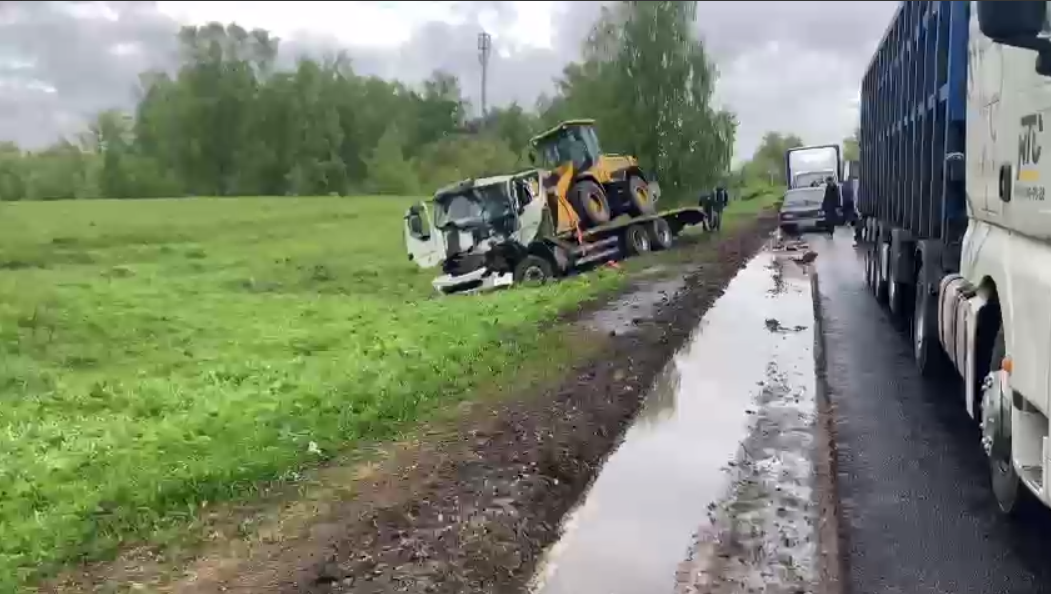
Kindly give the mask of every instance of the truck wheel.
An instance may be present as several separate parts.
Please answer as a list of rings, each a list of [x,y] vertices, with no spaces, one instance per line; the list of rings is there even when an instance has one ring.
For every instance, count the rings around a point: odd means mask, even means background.
[[[670,249],[674,241],[674,235],[668,222],[662,218],[657,218],[652,223],[649,229],[652,248],[656,251]]]
[[[875,292],[874,263],[873,252],[869,246],[864,249],[864,257],[865,277],[866,285],[874,295]]]
[[[947,361],[938,339],[937,316],[937,299],[922,286],[920,279],[925,278],[922,270],[916,285],[914,308],[912,319],[912,331],[914,359],[922,376],[927,377],[937,377],[943,374],[947,367]]]
[[[887,274],[885,272],[885,263],[888,255],[884,253],[889,251],[889,246],[883,242],[877,242],[874,247],[875,279],[874,293],[877,301],[882,305],[888,304],[888,293],[889,291]]]
[[[1002,326],[996,337],[989,366],[990,372],[984,379],[982,386],[982,444],[989,458],[992,489],[999,508],[1006,515],[1016,517],[1023,515],[1026,511],[1035,507],[1035,497],[1022,482],[1015,469],[1012,460],[1012,404],[1010,395],[1005,393],[1001,376],[1002,364],[1005,354],[1004,332]]]
[[[590,227],[601,225],[607,223],[611,220],[610,208],[604,192],[598,184],[589,180],[582,180],[573,185],[571,192],[572,197],[571,202],[579,217]]]
[[[906,304],[911,302],[908,295],[909,286],[892,278],[887,281],[887,303],[893,324],[900,330],[907,329],[908,319],[908,313],[906,310]]]
[[[652,214],[655,212],[655,204],[648,185],[641,177],[633,175],[628,178],[628,198],[632,212],[636,215],[641,216]]]
[[[640,255],[650,251],[651,246],[649,234],[646,229],[646,226],[642,224],[633,224],[625,230],[623,251],[629,256]]]
[[[549,261],[541,257],[533,255],[529,255],[520,262],[515,268],[513,274],[513,278],[515,282],[529,286],[536,286],[545,284],[554,276],[553,271],[553,267]]]

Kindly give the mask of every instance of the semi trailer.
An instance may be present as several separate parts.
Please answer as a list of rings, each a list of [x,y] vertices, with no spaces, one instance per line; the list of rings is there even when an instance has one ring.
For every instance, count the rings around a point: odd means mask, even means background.
[[[915,361],[923,375],[950,371],[962,379],[960,391],[953,395],[979,425],[981,446],[988,457],[992,488],[1001,511],[1013,516],[1033,503],[1051,504],[1047,473],[1051,465],[1049,434],[1051,369],[1051,207],[1045,199],[1051,159],[1041,159],[1046,134],[1043,117],[1051,107],[1051,43],[1047,36],[1047,3],[1023,1],[902,1],[864,76],[861,89],[860,161],[858,204],[866,282],[897,325],[910,333]]]

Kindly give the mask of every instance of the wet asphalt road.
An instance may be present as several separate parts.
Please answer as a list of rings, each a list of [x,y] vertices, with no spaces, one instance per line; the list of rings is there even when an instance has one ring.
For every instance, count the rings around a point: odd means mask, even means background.
[[[909,340],[894,330],[865,285],[860,259],[846,231],[840,231],[834,241],[820,236],[806,237],[819,255],[817,259],[824,316],[829,388],[834,405],[839,471],[839,486],[843,509],[849,586],[852,593],[975,593],[994,594],[1051,592],[1051,514],[1042,513],[1022,524],[1012,524],[997,515],[976,430],[963,408],[958,385],[922,381],[912,362]]]

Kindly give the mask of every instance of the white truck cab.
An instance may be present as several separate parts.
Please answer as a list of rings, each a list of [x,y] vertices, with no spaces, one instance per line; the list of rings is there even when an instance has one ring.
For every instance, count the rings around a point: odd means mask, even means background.
[[[404,215],[404,235],[409,258],[422,268],[441,267],[442,272],[431,283],[438,292],[447,293],[489,289],[512,284],[513,260],[505,250],[530,244],[539,234],[545,208],[540,183],[544,171],[534,169],[515,174],[465,180],[440,189],[431,200],[413,205]]]
[[[1002,511],[1013,513],[1032,495],[1045,505],[1051,505],[1046,471],[1051,468],[1051,447],[1049,443],[1051,379],[1051,206],[1046,197],[1051,174],[1051,156],[1042,152],[1051,145],[1051,43],[1047,35],[1047,2],[971,2],[968,49],[965,179],[968,222],[961,249],[959,273],[943,277],[938,293],[938,328],[940,343],[967,386],[964,403],[969,414],[981,423],[983,446],[990,459],[993,488]]]

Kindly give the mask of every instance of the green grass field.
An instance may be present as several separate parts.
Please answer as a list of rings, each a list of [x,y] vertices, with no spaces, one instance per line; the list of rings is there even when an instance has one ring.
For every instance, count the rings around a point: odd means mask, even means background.
[[[406,258],[400,220],[409,199],[359,198],[276,198],[0,203],[0,591],[11,591],[74,561],[110,557],[121,543],[153,538],[193,519],[207,503],[249,496],[260,486],[366,441],[388,439],[422,417],[467,397],[478,384],[541,354],[538,324],[620,283],[617,274],[597,273],[549,286],[467,297],[435,298],[429,283],[434,271],[420,271]],[[732,208],[752,216],[756,200]]]

